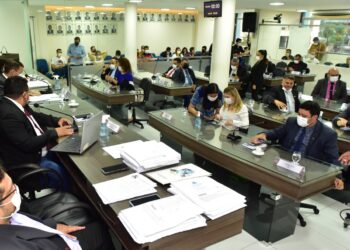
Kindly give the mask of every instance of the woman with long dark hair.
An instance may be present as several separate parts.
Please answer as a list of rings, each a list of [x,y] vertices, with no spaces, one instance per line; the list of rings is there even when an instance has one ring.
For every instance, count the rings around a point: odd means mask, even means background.
[[[223,103],[223,95],[221,91],[216,83],[211,83],[206,86],[201,86],[197,88],[192,98],[188,108],[189,113],[195,116],[199,116],[207,120],[214,120],[216,114],[219,114],[220,109]]]
[[[257,101],[259,100],[259,95],[261,95],[262,94],[264,78],[264,74],[268,74],[273,72],[275,67],[274,64],[269,61],[267,57],[267,51],[265,50],[258,50],[256,56],[257,61],[252,68],[250,76],[251,88],[252,94],[252,98]]]

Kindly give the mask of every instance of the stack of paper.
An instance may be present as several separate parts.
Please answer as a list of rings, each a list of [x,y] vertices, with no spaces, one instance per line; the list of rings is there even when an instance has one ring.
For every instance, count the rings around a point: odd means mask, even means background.
[[[124,200],[130,199],[135,197],[149,194],[157,192],[155,188],[157,184],[153,182],[146,177],[136,173],[119,178],[107,181],[96,184],[93,185],[96,191],[100,197],[104,204],[108,204]]]
[[[50,94],[45,94],[37,96],[30,96],[29,98],[29,102],[32,103],[42,102],[49,101],[58,101],[62,99],[56,94],[54,93]]]
[[[33,81],[28,81],[28,84],[27,82],[29,89],[38,88],[44,88],[48,87],[48,83],[43,81],[37,80],[31,80]]]
[[[209,177],[201,177],[199,178],[185,180],[177,182],[171,184],[169,191],[175,194],[182,194],[194,203],[201,207],[205,212],[206,215],[211,219],[215,219],[244,207],[246,202],[245,197],[225,186],[216,181]]]
[[[137,206],[125,209],[120,212],[118,216],[121,221],[135,242],[142,244],[148,242],[152,242],[166,236],[200,227],[206,226],[206,219],[200,215],[203,211],[202,209],[187,199],[180,195],[175,195],[168,197],[153,201]]]
[[[181,155],[177,152],[163,143],[152,140],[144,142],[140,141],[136,143],[124,144],[121,152],[121,156],[126,164],[137,172],[142,172],[154,169],[160,167],[166,166],[179,163],[181,159]]]
[[[211,173],[206,171],[203,169],[193,164],[186,164],[179,166],[175,167],[157,171],[146,173],[146,175],[163,185],[186,179],[190,179],[198,177],[207,176],[211,176]]]

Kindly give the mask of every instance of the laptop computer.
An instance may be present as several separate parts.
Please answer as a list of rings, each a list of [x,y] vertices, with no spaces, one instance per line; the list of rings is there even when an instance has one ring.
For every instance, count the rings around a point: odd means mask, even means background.
[[[61,152],[77,154],[81,154],[85,151],[97,141],[99,137],[99,131],[103,113],[101,110],[83,123],[83,130],[81,135],[77,134],[68,137],[54,147],[49,150],[56,152]]]

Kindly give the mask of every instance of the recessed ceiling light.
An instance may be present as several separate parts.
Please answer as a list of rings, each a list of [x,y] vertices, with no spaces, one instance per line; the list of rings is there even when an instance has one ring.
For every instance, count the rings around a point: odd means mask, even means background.
[[[42,10],[37,10],[37,12],[41,13],[42,12],[44,11]]]
[[[307,12],[307,10],[297,10],[297,12],[304,13],[302,12]]]
[[[282,2],[271,2],[273,3],[269,3],[269,5],[274,6],[282,6],[285,4]]]
[[[167,8],[163,8],[160,10],[165,11],[169,11],[171,9]]]
[[[178,13],[178,15],[182,15],[184,13]]]
[[[143,0],[129,0],[130,3],[139,3],[143,2]]]
[[[110,3],[103,3],[102,6],[106,7],[110,7],[114,5]]]
[[[187,7],[184,9],[191,10],[195,10],[197,8],[191,7]]]
[[[95,7],[90,5],[86,5],[85,8],[95,8]]]

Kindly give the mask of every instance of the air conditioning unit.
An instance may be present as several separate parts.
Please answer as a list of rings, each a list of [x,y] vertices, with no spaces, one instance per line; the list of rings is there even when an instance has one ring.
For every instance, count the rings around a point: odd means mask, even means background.
[[[350,18],[350,9],[338,9],[336,10],[316,10],[312,11],[312,18],[316,18],[327,19],[325,18],[334,19],[341,19]]]

